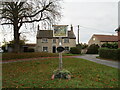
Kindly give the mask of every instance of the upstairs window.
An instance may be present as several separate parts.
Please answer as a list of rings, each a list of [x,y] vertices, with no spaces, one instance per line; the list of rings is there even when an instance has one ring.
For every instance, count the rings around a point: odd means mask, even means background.
[[[64,43],[69,43],[69,38],[65,38],[64,41]]]
[[[53,43],[56,43],[56,39],[53,39]]]
[[[47,43],[48,41],[48,39],[46,38],[42,38],[42,43]]]

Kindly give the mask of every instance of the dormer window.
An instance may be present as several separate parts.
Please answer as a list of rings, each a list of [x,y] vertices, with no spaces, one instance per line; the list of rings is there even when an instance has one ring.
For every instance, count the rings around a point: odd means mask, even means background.
[[[48,41],[48,39],[46,38],[42,38],[42,43],[47,43]]]

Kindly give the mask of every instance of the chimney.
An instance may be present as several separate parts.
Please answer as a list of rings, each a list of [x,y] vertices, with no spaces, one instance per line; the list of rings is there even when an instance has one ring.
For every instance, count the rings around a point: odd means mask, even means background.
[[[71,23],[71,31],[73,31],[73,27]]]

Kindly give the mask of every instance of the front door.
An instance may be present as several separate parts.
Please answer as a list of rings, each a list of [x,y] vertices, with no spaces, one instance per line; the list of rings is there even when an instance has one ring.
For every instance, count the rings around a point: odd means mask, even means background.
[[[53,46],[53,53],[56,53],[56,46]]]

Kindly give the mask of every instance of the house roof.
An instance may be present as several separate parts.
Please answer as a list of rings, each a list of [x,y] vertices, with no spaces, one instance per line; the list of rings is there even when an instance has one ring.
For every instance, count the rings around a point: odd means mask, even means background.
[[[93,36],[94,36],[98,39],[103,42],[117,42],[118,40],[118,36],[112,35],[98,35],[94,34]]]
[[[38,30],[37,34],[37,38],[54,38],[53,35],[53,30]],[[68,31],[68,38],[75,39],[76,39],[75,35],[74,35],[73,31]],[[57,36],[56,38],[58,38]]]

